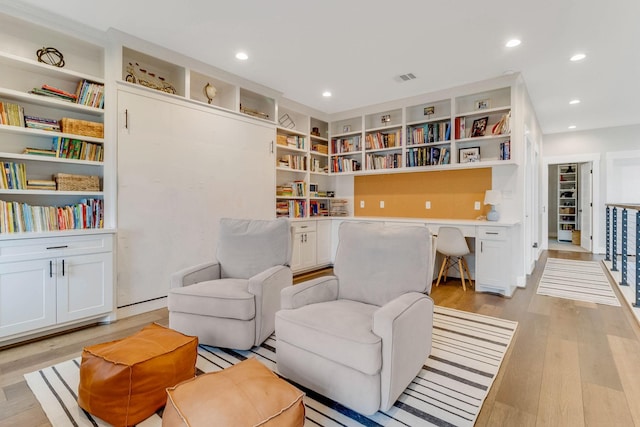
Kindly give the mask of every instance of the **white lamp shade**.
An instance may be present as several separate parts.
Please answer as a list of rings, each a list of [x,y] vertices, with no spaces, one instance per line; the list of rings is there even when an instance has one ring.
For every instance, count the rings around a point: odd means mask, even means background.
[[[487,205],[497,205],[501,203],[502,199],[502,195],[501,191],[497,190],[487,190],[485,194],[484,204]]]

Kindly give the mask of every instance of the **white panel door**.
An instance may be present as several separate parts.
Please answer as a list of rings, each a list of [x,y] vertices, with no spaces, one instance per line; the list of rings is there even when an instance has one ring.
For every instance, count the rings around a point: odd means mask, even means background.
[[[118,94],[118,109],[120,121],[118,128],[118,253],[117,303],[119,307],[164,297],[168,294],[170,275],[180,269],[214,259],[219,219],[223,217],[273,218],[275,206],[273,195],[275,183],[274,159],[271,151],[275,133],[275,127],[238,116],[152,94],[148,95],[121,90]]]

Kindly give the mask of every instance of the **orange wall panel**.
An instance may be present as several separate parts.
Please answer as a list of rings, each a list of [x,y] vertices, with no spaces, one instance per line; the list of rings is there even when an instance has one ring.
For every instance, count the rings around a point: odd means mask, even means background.
[[[484,192],[492,188],[492,174],[490,168],[467,169],[357,176],[354,177],[354,216],[383,217],[472,219],[482,215],[486,215],[491,206],[484,206]],[[478,200],[481,204],[481,210],[474,210],[474,204]],[[431,209],[425,209],[425,201],[431,201]],[[365,208],[360,207],[361,200],[365,202]],[[380,201],[384,201],[384,208],[380,208]]]

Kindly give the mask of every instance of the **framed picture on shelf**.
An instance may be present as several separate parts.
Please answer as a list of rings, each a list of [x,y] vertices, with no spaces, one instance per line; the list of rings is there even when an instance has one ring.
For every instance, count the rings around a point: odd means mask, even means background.
[[[482,99],[484,100],[479,100],[475,101],[475,109],[478,110],[489,109],[490,107],[490,99]]]
[[[435,106],[427,106],[429,107],[424,107],[424,115],[426,116],[430,116],[434,114],[435,112]]]
[[[479,118],[474,120],[471,132],[471,137],[480,137],[485,135],[485,133],[488,121],[488,117],[482,117],[484,118]]]
[[[350,125],[346,125],[344,126],[343,127],[343,133],[346,133],[351,132],[351,127]]]
[[[459,149],[459,163],[463,163],[478,162],[480,161],[480,147],[471,147],[467,148],[463,148]]]

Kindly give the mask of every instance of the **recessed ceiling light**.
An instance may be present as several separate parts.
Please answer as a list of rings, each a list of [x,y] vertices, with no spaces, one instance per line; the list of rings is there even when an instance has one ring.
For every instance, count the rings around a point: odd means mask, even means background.
[[[239,52],[234,56],[239,60],[246,60],[248,59],[248,55],[244,52]]]
[[[569,104],[572,105],[579,104],[581,101],[578,99],[574,99],[570,101]]]
[[[576,125],[571,125],[567,128],[570,129],[576,129]]]
[[[569,59],[574,62],[582,60],[587,57],[586,56],[584,53],[579,53],[574,55]]]
[[[506,43],[506,47],[512,48],[510,47],[515,47],[521,44],[521,41],[518,39],[511,39]]]
[[[323,97],[331,97],[332,95],[333,94],[329,91],[324,91],[322,94]]]

